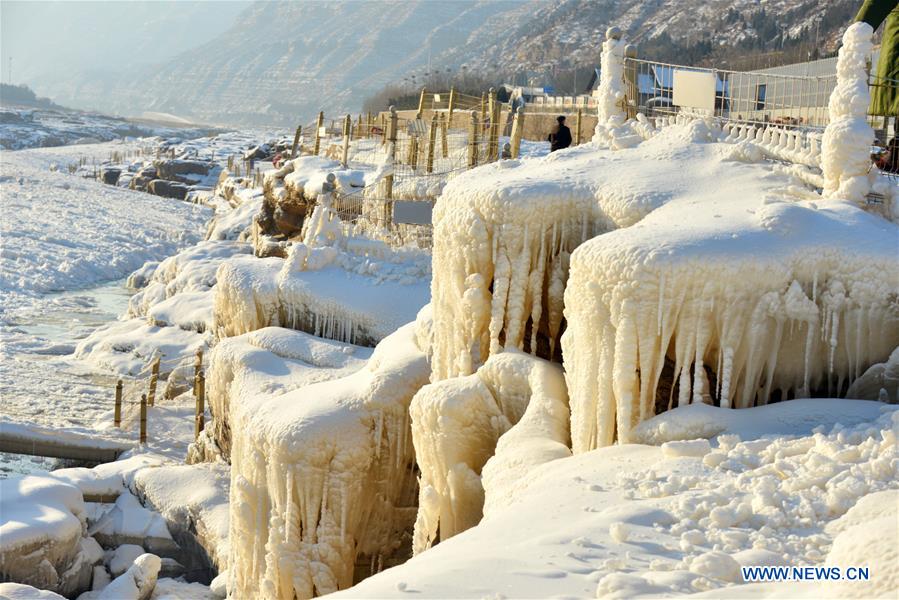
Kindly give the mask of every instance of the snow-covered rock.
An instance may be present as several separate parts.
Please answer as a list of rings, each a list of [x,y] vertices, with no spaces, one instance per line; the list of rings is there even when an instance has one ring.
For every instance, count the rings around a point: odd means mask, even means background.
[[[344,377],[362,368],[371,355],[372,349],[319,338],[303,332],[276,327],[268,327],[235,337],[222,339],[213,349],[209,358],[210,365],[206,380],[208,401],[214,421],[206,430],[211,431],[216,446],[226,459],[230,456],[231,442],[231,408],[233,404],[256,400],[260,397],[280,395],[310,384]]]
[[[309,598],[349,587],[353,582],[354,566],[359,556],[376,564],[399,548],[415,517],[416,481],[407,407],[414,393],[428,381],[429,370],[425,355],[416,347],[413,323],[382,340],[364,369],[341,379],[313,384],[279,396],[267,396],[231,405],[233,446],[231,451],[232,469],[230,530],[229,593],[238,597]]]
[[[41,476],[26,476],[0,479],[0,496],[3,506],[0,516],[0,573],[4,579],[34,586],[66,595],[72,594],[89,587],[94,565],[103,558],[103,553],[96,541],[87,532],[86,511],[81,492],[76,486],[51,477]]]

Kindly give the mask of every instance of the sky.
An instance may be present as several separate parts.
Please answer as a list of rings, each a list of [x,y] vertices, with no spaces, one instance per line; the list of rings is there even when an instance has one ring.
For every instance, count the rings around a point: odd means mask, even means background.
[[[56,78],[69,77],[78,72],[108,72],[110,76],[143,65],[165,61],[188,49],[201,45],[228,29],[250,2],[245,0],[221,1],[182,0],[138,1],[121,0],[109,2],[87,1],[35,1],[1,0],[0,6],[0,78],[5,83],[26,83],[39,92],[41,87]]]

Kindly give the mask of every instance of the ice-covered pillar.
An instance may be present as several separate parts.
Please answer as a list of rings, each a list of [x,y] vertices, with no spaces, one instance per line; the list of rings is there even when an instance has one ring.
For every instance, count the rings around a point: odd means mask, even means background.
[[[868,84],[867,62],[873,50],[872,38],[873,30],[868,23],[858,22],[851,25],[844,33],[837,63],[837,84],[830,97],[828,108],[829,112],[829,123],[823,135],[821,164],[824,177],[824,197],[848,200],[862,206],[866,205],[866,197],[870,190],[871,184],[868,174],[871,167],[870,146],[874,138],[874,132],[866,120],[870,99]]]
[[[594,140],[598,137],[602,138],[605,126],[611,122],[618,121],[623,121],[626,115],[621,106],[621,101],[624,96],[625,43],[623,39],[621,30],[617,27],[610,27],[607,31],[601,55],[600,76],[600,83],[597,89],[598,118]]]

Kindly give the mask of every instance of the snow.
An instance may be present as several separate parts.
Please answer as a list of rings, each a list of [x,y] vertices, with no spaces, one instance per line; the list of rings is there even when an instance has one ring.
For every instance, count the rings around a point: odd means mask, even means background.
[[[361,345],[372,346],[403,324],[412,320],[418,311],[428,300],[430,274],[427,255],[419,251],[390,250],[382,245],[355,249],[315,248],[312,252],[306,244],[293,244],[289,258],[236,258],[225,263],[218,272],[214,310],[217,336],[226,338],[272,325],[302,330],[318,336]],[[384,251],[382,257],[372,253],[373,249]]]
[[[210,214],[204,208],[105,185],[36,167],[42,161],[42,149],[5,154],[0,168],[0,191],[4,199],[4,217],[0,223],[3,241],[0,263],[0,287],[7,295],[4,312],[23,305],[31,298],[48,291],[86,287],[92,283],[122,278],[147,260],[162,258],[199,239],[199,228]],[[137,210],[141,216],[140,224],[135,223],[134,215]]]
[[[267,327],[235,337],[222,339],[212,350],[209,360],[210,366],[207,376],[207,386],[210,409],[214,418],[213,425],[206,427],[213,431],[216,447],[228,458],[231,445],[231,407],[265,396],[280,395],[311,384],[343,377],[361,369],[371,354],[371,349],[319,338],[303,332],[274,327]]]
[[[229,552],[228,529],[230,468],[221,462],[190,465],[164,465],[154,468],[140,470],[134,477],[133,488],[153,510],[158,512],[174,531],[176,539],[189,531],[209,556],[216,567],[225,568]]]
[[[530,471],[514,503],[492,513],[478,525],[389,570],[364,581],[335,597],[393,598],[412,593],[425,597],[483,598],[488,597],[608,597],[647,598],[702,594],[698,597],[881,597],[895,591],[896,477],[898,410],[875,402],[831,399],[790,401],[738,411],[716,408],[717,415],[705,418],[723,432],[711,441],[712,453],[726,457],[714,466],[695,456],[665,457],[660,447],[635,444],[616,445],[552,461]],[[763,564],[872,566],[871,582],[745,584],[737,567]],[[816,402],[828,403],[826,422],[795,419]],[[780,434],[764,434],[759,425],[771,420],[781,425]],[[677,408],[644,423],[658,429],[652,421],[695,409],[691,406]]]
[[[144,553],[137,557],[127,571],[98,591],[86,592],[79,596],[79,600],[146,600],[150,597],[157,582],[157,578],[161,565],[161,561],[159,557],[153,554]]]
[[[0,525],[0,570],[6,578],[64,594],[70,594],[89,582],[93,564],[102,559],[102,553],[94,539],[86,536],[86,509],[79,488],[50,477],[36,476],[25,476],[0,480],[0,497],[3,501]]]
[[[37,589],[31,586],[17,583],[5,582],[0,584],[0,598],[7,600],[61,600],[65,597],[50,591]]]
[[[406,325],[379,343],[366,367],[342,379],[313,384],[276,397],[261,396],[258,400],[231,404],[232,451],[229,582],[230,594],[239,597],[263,596],[277,598],[311,597],[351,586],[357,556],[375,565],[395,552],[414,521],[415,473],[407,407],[414,393],[427,381],[429,370],[424,354],[415,346],[414,324]]]

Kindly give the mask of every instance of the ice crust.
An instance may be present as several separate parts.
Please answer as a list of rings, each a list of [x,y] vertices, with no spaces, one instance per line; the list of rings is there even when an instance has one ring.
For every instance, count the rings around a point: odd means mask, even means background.
[[[229,593],[237,597],[308,598],[351,586],[355,564],[360,555],[378,565],[396,550],[415,519],[416,482],[408,410],[413,394],[427,382],[429,371],[425,355],[416,347],[414,325],[409,324],[380,342],[365,368],[343,379],[313,384],[273,398],[268,396],[231,406],[233,443],[231,493]]]

